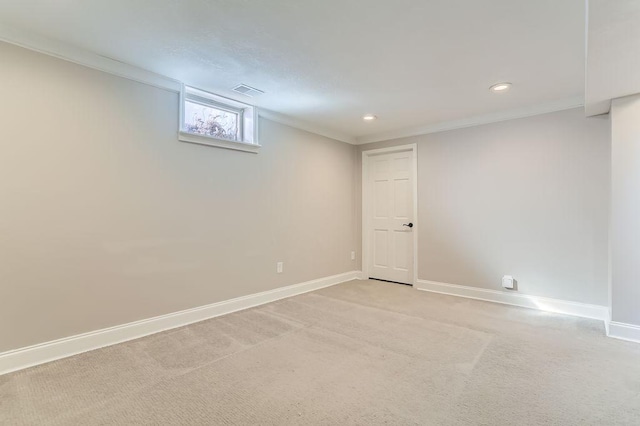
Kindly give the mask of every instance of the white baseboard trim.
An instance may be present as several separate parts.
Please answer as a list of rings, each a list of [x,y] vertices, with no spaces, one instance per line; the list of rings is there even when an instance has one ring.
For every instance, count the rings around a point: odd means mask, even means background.
[[[516,306],[535,309],[543,311],[570,315],[587,318],[607,321],[609,317],[609,310],[606,306],[594,305],[549,298],[526,295],[504,291],[499,291],[437,282],[419,279],[414,287],[420,290],[468,298]]]
[[[305,293],[359,278],[362,274],[360,270],[344,273],[228,300],[125,324],[68,337],[6,352],[0,354],[0,375],[63,358],[123,342],[230,313],[246,309],[278,300]]]
[[[640,343],[640,326],[636,325],[610,321],[608,324],[607,336],[614,338],[633,342]]]

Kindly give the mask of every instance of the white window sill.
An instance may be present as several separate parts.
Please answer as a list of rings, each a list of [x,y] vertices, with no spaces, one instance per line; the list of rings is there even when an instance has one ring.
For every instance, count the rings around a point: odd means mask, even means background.
[[[260,145],[237,141],[230,141],[209,136],[194,134],[180,131],[178,135],[178,139],[183,142],[198,144],[217,147],[227,149],[256,153],[259,151]]]

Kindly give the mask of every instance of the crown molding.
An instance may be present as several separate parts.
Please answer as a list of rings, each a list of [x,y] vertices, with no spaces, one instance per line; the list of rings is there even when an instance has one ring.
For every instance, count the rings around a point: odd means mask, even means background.
[[[456,120],[447,121],[420,126],[373,134],[357,138],[357,145],[428,134],[464,128],[533,116],[576,108],[584,106],[584,97],[578,96],[522,108],[518,108]]]
[[[100,55],[82,48],[41,36],[37,34],[10,26],[2,25],[0,29],[0,41],[5,42],[44,54],[124,78],[174,92],[180,93],[183,82],[142,68]],[[330,138],[339,141],[351,144],[356,144],[355,137],[301,120],[284,114],[258,108],[258,113],[261,117],[302,130]],[[189,85],[189,81],[183,83]]]
[[[259,114],[263,118],[305,131],[350,144],[358,145],[469,127],[565,110],[584,106],[584,100],[582,96],[537,105],[467,118],[408,128],[358,137],[321,126],[284,114],[269,110],[258,108]],[[107,73],[163,89],[179,93],[183,84],[178,80],[80,48],[14,27],[4,25],[0,27],[0,40],[12,44]],[[587,115],[594,115],[609,112],[605,103],[598,108],[588,108]]]
[[[595,116],[609,113],[611,108],[612,100],[610,99],[599,101],[595,101],[587,100],[585,104],[585,113],[587,117]]]
[[[131,80],[179,93],[181,89],[181,83],[174,79],[122,62],[100,55],[96,53],[13,27],[2,25],[0,29],[0,40],[12,44],[31,50],[81,65]]]
[[[353,145],[357,144],[356,138],[347,134],[320,126],[286,115],[270,110],[258,108],[258,114],[259,116],[269,120],[312,133],[332,139]]]

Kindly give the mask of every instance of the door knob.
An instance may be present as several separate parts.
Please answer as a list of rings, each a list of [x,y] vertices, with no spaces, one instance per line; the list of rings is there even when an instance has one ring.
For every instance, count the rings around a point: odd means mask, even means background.
[[[409,222],[411,223],[406,224],[402,224],[402,226],[406,226],[410,228],[412,228],[414,226],[413,223]]]

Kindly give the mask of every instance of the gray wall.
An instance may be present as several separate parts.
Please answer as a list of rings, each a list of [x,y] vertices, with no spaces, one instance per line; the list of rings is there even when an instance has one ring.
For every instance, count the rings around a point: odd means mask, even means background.
[[[356,147],[264,120],[260,124],[261,151],[259,155],[177,142],[178,94],[100,72],[0,42],[2,92],[0,162],[0,352],[50,340],[358,269],[361,264],[350,259],[351,250],[359,251],[358,231],[360,224],[353,180],[357,173]],[[275,274],[276,261],[284,261],[284,274]]]
[[[607,305],[607,273],[610,136],[607,118],[585,119],[581,109],[364,146],[359,148],[261,119],[261,152],[257,155],[177,142],[178,95],[0,42],[0,77],[5,82],[0,113],[3,131],[0,158],[0,352],[72,335],[361,268],[359,261],[350,261],[350,250],[360,251],[360,150],[418,142],[419,182],[419,278],[499,290],[502,274],[514,274],[521,293]],[[275,262],[285,261],[285,273],[275,274]]]
[[[586,119],[581,109],[565,111],[469,128],[359,146],[361,150],[411,143],[418,143],[419,239],[418,278],[426,280],[497,290],[501,289],[501,277],[509,273],[517,280],[519,293],[608,306],[608,236],[610,152],[609,123],[607,117]]]
[[[611,256],[612,278],[612,320],[617,322],[640,325],[640,255],[640,184],[640,94],[635,96],[614,100],[611,108],[612,134],[612,207]]]

